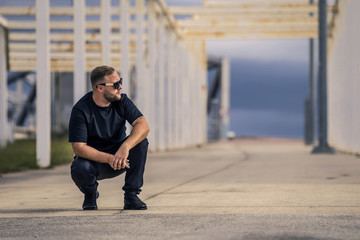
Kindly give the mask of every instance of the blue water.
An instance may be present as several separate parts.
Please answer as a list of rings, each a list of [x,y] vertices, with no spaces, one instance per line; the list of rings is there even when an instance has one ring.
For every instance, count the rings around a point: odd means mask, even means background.
[[[230,129],[235,132],[237,136],[279,137],[292,138],[302,138],[304,129],[303,126],[304,125],[303,114],[298,113],[274,110],[261,110],[257,109],[253,110],[245,109],[231,109],[230,118]]]

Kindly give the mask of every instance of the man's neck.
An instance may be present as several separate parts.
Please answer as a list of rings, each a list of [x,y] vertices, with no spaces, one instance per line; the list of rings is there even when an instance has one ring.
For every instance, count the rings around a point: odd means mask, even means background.
[[[108,107],[110,104],[110,102],[106,100],[106,99],[101,96],[98,95],[93,92],[92,99],[93,97],[93,100],[97,106],[102,107]]]

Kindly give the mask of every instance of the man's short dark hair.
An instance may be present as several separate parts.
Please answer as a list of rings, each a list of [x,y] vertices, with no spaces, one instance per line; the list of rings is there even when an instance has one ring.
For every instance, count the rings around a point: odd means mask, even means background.
[[[95,89],[97,84],[101,83],[104,79],[106,75],[107,76],[113,74],[115,70],[113,67],[107,66],[103,65],[105,66],[99,66],[92,70],[91,75],[90,73],[90,78],[93,90],[94,89]]]

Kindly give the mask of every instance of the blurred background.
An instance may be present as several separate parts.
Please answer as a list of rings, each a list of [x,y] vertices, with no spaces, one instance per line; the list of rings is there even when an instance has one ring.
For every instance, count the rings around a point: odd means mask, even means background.
[[[306,144],[318,145],[318,123],[324,123],[324,119],[319,119],[319,110],[316,105],[320,98],[318,85],[319,49],[318,29],[320,18],[318,11],[319,1],[303,0],[286,1],[282,0],[265,1],[261,0],[216,1],[210,0],[159,0],[154,1],[84,0],[84,18],[83,35],[77,35],[75,16],[80,13],[74,9],[75,0],[0,0],[0,11],[3,34],[2,56],[8,58],[1,73],[6,74],[2,87],[2,110],[2,119],[7,118],[7,122],[2,121],[1,143],[3,147],[17,139],[36,139],[44,144],[45,152],[50,151],[48,136],[63,136],[60,141],[66,141],[68,120],[73,104],[86,92],[91,90],[88,75],[95,66],[103,64],[113,65],[128,80],[124,85],[124,92],[130,96],[148,117],[153,130],[150,135],[152,151],[162,151],[200,145],[210,141],[248,137],[274,137],[303,139]],[[357,121],[359,117],[357,93],[358,89],[358,48],[355,43],[360,31],[354,29],[355,9],[359,9],[359,3],[355,1],[324,0],[326,12],[328,65],[328,89],[320,90],[328,95],[323,98],[329,102],[326,114],[326,128],[325,144],[329,140],[332,145],[344,151],[358,154],[360,136]],[[43,38],[36,35],[37,14],[36,3],[49,3],[50,68],[45,70],[37,65],[37,60],[42,58],[35,44]],[[37,77],[42,69],[52,81],[42,87],[37,84]],[[37,89],[49,89],[50,94],[37,104]],[[82,43],[85,51],[79,55],[75,43],[79,36],[83,37]],[[45,137],[36,136],[40,120]],[[346,55],[353,60],[350,65],[345,66]],[[9,91],[5,100],[4,87]],[[129,31],[120,31],[125,26]],[[344,83],[339,87],[339,80]],[[50,113],[50,120],[45,120]],[[124,23],[124,13],[127,19]]]

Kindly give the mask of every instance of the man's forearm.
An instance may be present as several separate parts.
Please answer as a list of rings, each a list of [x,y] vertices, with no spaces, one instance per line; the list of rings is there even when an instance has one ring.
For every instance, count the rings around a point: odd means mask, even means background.
[[[98,150],[85,144],[81,143],[72,143],[73,150],[76,156],[87,159],[92,160],[98,162],[104,163],[108,163],[109,159],[109,154],[105,152],[98,151]]]

